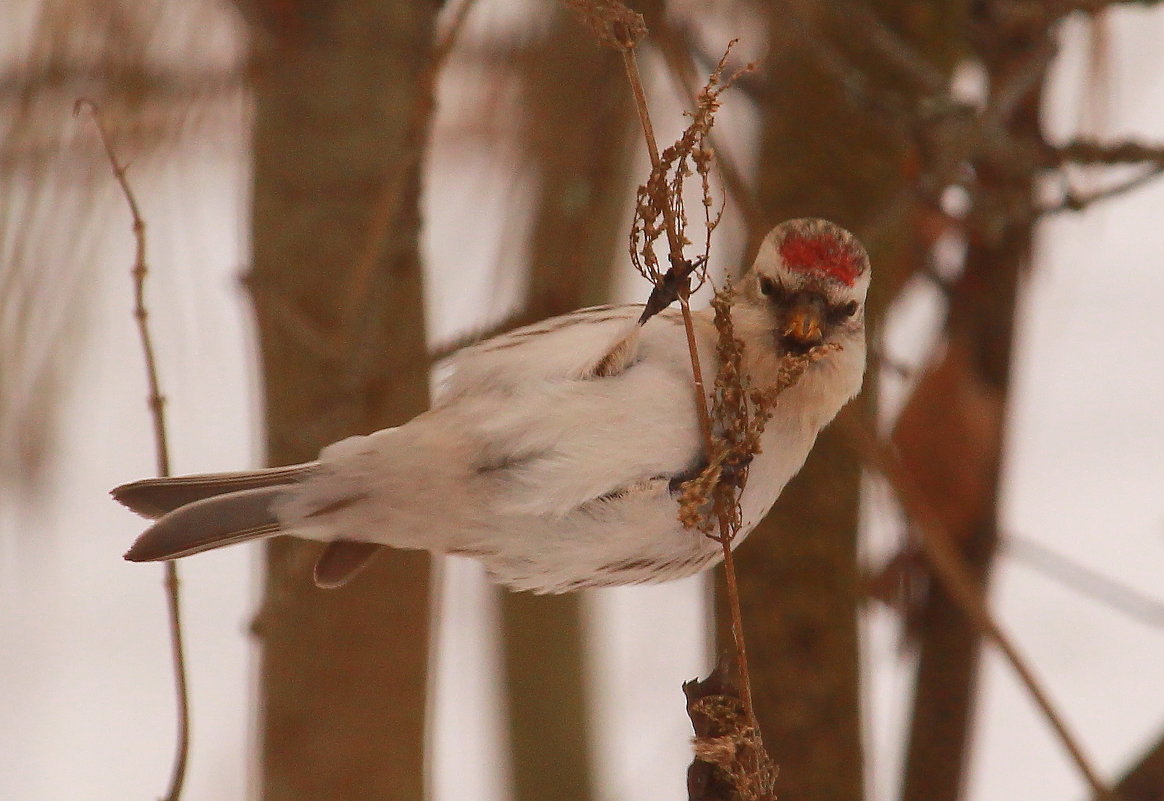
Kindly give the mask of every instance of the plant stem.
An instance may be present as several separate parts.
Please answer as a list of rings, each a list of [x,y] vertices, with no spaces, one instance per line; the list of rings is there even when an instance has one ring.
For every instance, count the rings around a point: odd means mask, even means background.
[[[689,304],[689,286],[685,286],[679,293],[679,302],[683,318],[692,369],[694,387],[696,396],[696,405],[701,431],[709,458],[713,443],[710,417],[706,402],[706,391],[694,331],[693,320]]]
[[[731,622],[732,634],[737,657],[741,700],[746,717],[755,725],[756,721],[752,697],[746,647],[742,624],[742,616],[733,553],[725,514],[720,513],[719,518],[721,534],[719,541],[723,550],[726,592]]]
[[[731,549],[732,536],[727,512],[717,498],[715,509],[719,524],[720,536],[713,538],[721,544],[724,554],[724,566],[728,588],[729,603],[739,679],[741,700],[747,718],[755,725],[754,712],[733,555]],[[689,304],[690,282],[686,280],[678,293],[691,362],[697,413],[706,452],[710,458],[714,445],[710,416],[707,406],[706,390],[700,362],[692,315]],[[663,169],[633,45],[620,49],[654,172]],[[674,266],[682,261],[683,254],[673,207],[670,203],[664,203],[663,212],[671,262]]]
[[[144,289],[147,272],[145,223],[135,196],[127,179],[127,166],[120,162],[113,148],[98,107],[92,100],[81,99],[73,106],[75,114],[85,107],[90,110],[113,174],[127,203],[132,219],[132,229],[135,241],[135,257],[131,272],[134,295],[134,317],[142,349],[149,392],[148,401],[154,432],[157,475],[162,477],[171,475],[165,416],[165,398],[161,390],[145,300]],[[178,571],[174,561],[165,563],[164,582],[167,601],[168,622],[171,638],[171,654],[175,679],[177,728],[175,750],[169,789],[163,801],[178,801],[184,783],[189,751],[189,712],[188,689],[182,629]]]
[[[718,519],[720,534],[716,539],[723,549],[725,574],[733,640],[735,645],[740,695],[746,716],[754,725],[755,719],[747,657],[732,548],[732,537],[727,510],[722,508],[722,496],[716,494],[715,512]],[[696,395],[696,405],[706,454],[710,455],[714,446],[710,418],[706,403],[706,392],[694,333],[693,320],[689,305],[689,283],[678,293],[689,350]]]
[[[627,76],[632,90],[640,122],[644,135],[653,172],[661,171],[661,160],[651,120],[635,52],[634,47],[625,47],[621,51]],[[670,203],[664,203],[662,210],[664,217],[670,256],[673,262],[682,259],[682,244],[679,237],[678,227],[673,208]]]

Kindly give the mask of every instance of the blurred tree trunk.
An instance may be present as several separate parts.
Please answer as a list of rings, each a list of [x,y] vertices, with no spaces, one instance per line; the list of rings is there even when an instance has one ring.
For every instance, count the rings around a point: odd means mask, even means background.
[[[1113,789],[1115,796],[1123,801],[1164,801],[1164,737],[1153,744],[1132,767],[1128,769]]]
[[[612,266],[624,228],[630,108],[620,60],[612,52],[598,47],[561,5],[555,8],[553,24],[523,57],[523,135],[538,175],[537,199],[531,237],[529,286],[523,319],[538,320],[609,300]],[[503,591],[501,602],[505,677],[507,686],[515,800],[520,801],[582,801],[593,796],[585,682],[583,672],[580,595],[541,596]]]
[[[998,539],[998,493],[1019,277],[1029,264],[1034,224],[1036,165],[1032,158],[999,158],[997,151],[975,154],[972,164],[977,181],[976,203],[967,224],[968,247],[963,274],[951,288],[945,355],[922,379],[894,434],[906,464],[951,536],[962,548],[966,565],[985,593]],[[937,798],[955,800],[963,796],[976,693],[981,634],[937,581],[930,581],[918,618],[919,659],[902,791],[902,801],[930,801]],[[978,2],[972,10],[973,43],[985,69],[995,98],[1027,82],[1011,112],[1001,120],[1013,153],[1032,153],[1042,142],[1039,121],[1041,88],[1048,61],[1038,61],[1051,45],[1047,28],[1016,22],[1005,2]],[[922,408],[941,410],[937,415],[910,412]]]
[[[347,0],[325,3],[246,0],[240,3],[251,24],[255,99],[252,287],[259,331],[267,414],[269,459],[274,465],[313,459],[321,446],[341,438],[403,422],[427,407],[428,383],[418,247],[418,171],[412,165],[384,253],[374,262],[365,292],[353,292],[353,270],[365,248],[374,201],[401,164],[415,165],[404,129],[418,94],[417,76],[430,53],[435,3],[406,0]],[[428,556],[389,551],[349,586],[332,592],[315,589],[311,576],[317,545],[282,539],[269,544],[265,598],[254,628],[261,642],[260,709],[262,796],[266,801],[423,799],[423,743],[429,608]]]
[[[777,789],[781,798],[858,801],[864,794],[859,675],[857,529],[861,466],[840,431],[826,429],[801,473],[791,482],[769,516],[740,548],[737,565],[757,714],[767,748],[781,769]],[[770,45],[758,97],[762,121],[757,195],[770,222],[809,215],[830,218],[859,234],[869,248],[875,275],[866,315],[874,328],[893,295],[916,266],[909,164],[915,156],[907,127],[887,117],[880,101],[887,97],[908,107],[923,88],[902,80],[876,49],[864,45],[868,30],[856,15],[827,5],[791,1],[767,7]],[[919,4],[855,0],[851,8],[873,15],[932,61],[941,74],[953,67],[962,2]],[[728,648],[731,631],[723,623],[722,580],[718,606],[721,644]],[[865,404],[872,395],[874,374],[866,375]]]

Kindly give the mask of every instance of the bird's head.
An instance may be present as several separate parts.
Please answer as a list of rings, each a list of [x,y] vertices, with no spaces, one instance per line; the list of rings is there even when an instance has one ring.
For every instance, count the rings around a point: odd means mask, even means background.
[[[741,299],[749,310],[748,316],[774,334],[777,351],[781,353],[803,353],[814,346],[830,342],[844,342],[858,336],[863,339],[866,294],[871,276],[869,259],[862,245],[850,232],[824,219],[802,218],[787,221],[771,229],[762,243],[753,266],[740,287]]]

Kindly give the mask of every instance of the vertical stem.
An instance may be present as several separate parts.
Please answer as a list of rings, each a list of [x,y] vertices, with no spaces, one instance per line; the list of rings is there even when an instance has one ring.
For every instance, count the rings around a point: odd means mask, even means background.
[[[621,50],[625,68],[634,97],[637,111],[646,142],[653,171],[659,171],[661,167],[661,160],[651,120],[635,52],[633,46],[627,46]],[[670,255],[673,260],[682,258],[682,244],[679,237],[677,221],[671,203],[665,203],[662,210],[664,217]]]
[[[134,317],[142,350],[149,393],[148,401],[154,432],[157,476],[171,475],[165,419],[165,399],[161,389],[149,325],[144,289],[147,272],[145,223],[126,175],[127,167],[120,162],[113,148],[97,104],[83,98],[74,105],[74,114],[85,107],[89,108],[112,171],[130,211],[135,245],[135,257],[131,272],[134,296]],[[175,679],[177,729],[175,751],[169,789],[164,801],[178,801],[184,783],[189,751],[189,702],[181,618],[178,571],[174,561],[165,563],[164,582],[167,600],[168,623],[171,636],[171,654]]]
[[[734,561],[731,549],[732,536],[727,514],[717,500],[716,507],[720,533],[717,538],[724,551],[724,564],[729,588],[731,623],[737,658],[741,699],[747,718],[754,724],[755,720],[739,602],[734,571]],[[690,283],[688,279],[678,292],[691,363],[697,412],[706,453],[712,454],[713,442],[710,415],[707,407],[706,390],[699,358],[692,317],[689,305]],[[633,45],[626,45],[621,50],[628,79],[631,86],[654,173],[661,170],[662,166]],[[662,205],[671,261],[675,265],[683,256],[674,210],[669,202]]]
[[[189,697],[184,652],[184,639],[181,618],[180,591],[177,564],[173,561],[166,561],[164,583],[166,591],[171,647],[171,658],[173,667],[177,708],[177,739],[169,789],[164,801],[176,801],[180,797],[187,766],[189,750]]]
[[[720,533],[717,539],[723,550],[731,626],[737,659],[741,699],[747,717],[754,725],[755,719],[747,657],[734,564],[734,557],[731,546],[732,538],[726,510],[722,509],[717,494],[716,507]],[[689,350],[696,395],[696,406],[706,451],[710,456],[713,446],[711,423],[706,403],[706,393],[689,304],[689,283],[678,293]]]
[[[708,454],[711,452],[712,440],[712,434],[710,418],[706,403],[706,391],[699,358],[688,297],[689,288],[685,287],[679,294],[679,301],[683,319],[691,363],[696,399],[696,405],[701,431]]]
[[[742,625],[742,617],[732,548],[725,517],[721,513],[720,520],[721,536],[719,540],[723,549],[726,592],[731,622],[731,628],[737,656],[741,698],[745,713],[750,722],[755,725],[756,721],[754,710],[745,642]]]
[[[637,63],[637,58],[633,47],[627,47],[621,51],[629,82],[634,96],[635,104],[646,141],[651,164],[656,168],[660,163],[660,157],[647,102]]]
[[[724,552],[724,564],[729,586],[732,632],[736,650],[741,699],[747,717],[752,726],[756,726],[734,565],[731,549],[732,535],[729,515],[718,492],[714,506],[721,534],[713,538],[721,544]],[[705,384],[699,357],[689,299],[691,289],[689,277],[684,279],[677,293],[684,323],[692,370],[696,407],[705,450],[709,457],[713,453],[714,442]],[[653,129],[632,40],[616,34],[615,39],[621,43],[620,50],[645,138],[652,167],[652,178],[661,177],[663,167]],[[668,241],[670,261],[673,267],[679,267],[683,259],[682,243],[674,209],[671,202],[661,204]]]

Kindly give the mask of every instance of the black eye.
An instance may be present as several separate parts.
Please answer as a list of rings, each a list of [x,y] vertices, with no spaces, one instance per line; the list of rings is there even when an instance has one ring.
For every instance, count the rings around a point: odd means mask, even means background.
[[[778,295],[780,292],[780,288],[776,282],[772,279],[770,277],[761,275],[759,278],[759,284],[761,292],[766,296],[771,297]]]
[[[851,317],[857,312],[859,305],[857,301],[852,300],[839,307],[838,311],[841,316],[846,317]]]

